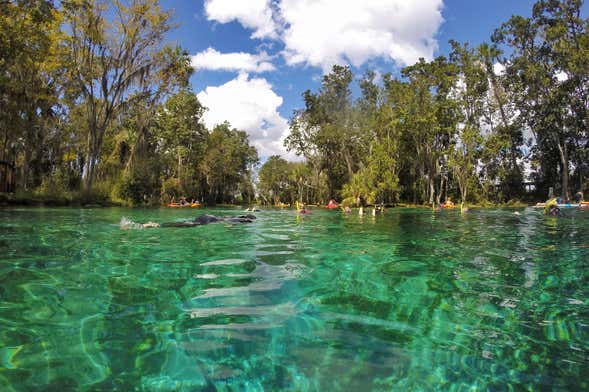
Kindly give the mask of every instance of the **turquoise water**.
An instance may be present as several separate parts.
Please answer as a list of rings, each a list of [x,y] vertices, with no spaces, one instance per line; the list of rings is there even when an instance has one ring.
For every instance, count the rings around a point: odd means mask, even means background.
[[[137,222],[174,220],[196,216],[205,210],[29,209],[0,209],[0,391],[72,390],[169,391],[232,390],[354,391],[589,390],[589,212],[566,211],[563,218],[546,217],[534,210],[475,210],[462,216],[456,211],[388,210],[385,216],[345,216],[338,212],[318,211],[299,220],[293,211],[262,211],[253,225],[215,224],[201,227],[120,230],[118,224],[123,215]],[[209,214],[238,215],[240,210],[206,210]]]

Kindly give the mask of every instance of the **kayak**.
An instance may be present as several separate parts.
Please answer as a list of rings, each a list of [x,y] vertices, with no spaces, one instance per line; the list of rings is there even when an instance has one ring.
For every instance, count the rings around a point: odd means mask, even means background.
[[[589,203],[564,203],[560,204],[555,205],[559,208],[589,208]],[[546,204],[547,203],[538,203],[533,207],[536,208],[544,208]]]
[[[339,208],[339,206],[335,200],[330,200],[328,204],[325,207],[325,208],[330,209],[335,209]]]
[[[194,203],[183,204],[177,203],[171,203],[167,204],[167,207],[174,208],[197,208],[201,206],[200,203],[196,202]]]

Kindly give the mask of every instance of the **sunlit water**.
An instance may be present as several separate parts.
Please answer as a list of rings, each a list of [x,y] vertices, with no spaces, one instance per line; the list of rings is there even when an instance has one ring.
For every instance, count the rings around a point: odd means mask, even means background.
[[[389,210],[385,216],[345,216],[341,212],[318,211],[299,220],[293,211],[261,211],[256,222],[248,225],[214,224],[199,227],[120,230],[118,223],[124,215],[137,222],[177,220],[201,214],[205,210],[47,209],[0,209],[0,391],[133,390],[157,391],[242,390],[342,391],[589,390],[589,212],[567,211],[563,218],[546,217],[534,210],[476,210],[462,216],[457,211]],[[206,210],[214,214],[237,215],[240,210]]]

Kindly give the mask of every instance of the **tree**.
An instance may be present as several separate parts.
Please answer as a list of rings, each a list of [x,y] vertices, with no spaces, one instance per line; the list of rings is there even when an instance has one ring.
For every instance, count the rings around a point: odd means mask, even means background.
[[[327,176],[330,197],[334,197],[344,184],[354,173],[357,169],[366,145],[364,135],[356,124],[350,87],[352,80],[352,74],[349,68],[335,65],[330,74],[324,76],[321,88],[319,93],[305,92],[303,96],[305,103],[305,109],[295,112],[290,125],[291,132],[285,141],[287,149],[307,158],[308,162],[314,165],[319,172],[325,172]]]
[[[44,149],[58,113],[58,96],[59,82],[62,68],[59,62],[61,32],[59,28],[61,20],[61,13],[55,9],[51,1],[38,0],[4,2],[0,16],[0,127],[3,131],[0,148],[0,160],[17,163],[20,170],[20,186],[26,189],[40,184],[42,177],[50,172],[46,167]]]
[[[369,146],[368,155],[364,160],[365,170],[362,171],[367,177],[375,191],[374,198],[382,202],[397,202],[399,193],[399,180],[398,176],[400,163],[400,135],[399,118],[394,108],[397,93],[396,84],[391,82],[390,75],[385,75],[385,88],[381,89],[375,82],[375,73],[369,71],[360,82],[362,94],[357,104],[360,128],[368,140]]]
[[[208,199],[211,203],[220,202],[234,202],[237,191],[250,189],[251,184],[247,183],[251,180],[250,172],[258,160],[257,150],[249,144],[247,133],[236,129],[231,129],[230,124],[226,122],[215,127],[208,138],[204,156],[200,167],[208,188]]]
[[[403,69],[403,75],[409,79],[409,83],[403,109],[403,122],[406,146],[405,150],[418,159],[408,161],[417,166],[415,170],[419,175],[418,181],[423,181],[423,200],[430,204],[439,203],[441,198],[443,177],[443,169],[445,165],[445,153],[456,130],[456,104],[450,93],[457,84],[458,70],[456,66],[443,57],[439,57],[430,63],[426,63],[423,59],[414,65]],[[440,185],[436,187],[437,179]]]
[[[476,184],[476,172],[481,139],[481,127],[484,114],[485,99],[488,91],[488,78],[483,64],[479,60],[475,50],[469,48],[468,44],[461,45],[454,41],[450,41],[453,49],[450,59],[457,67],[459,74],[459,80],[453,92],[453,97],[456,101],[456,107],[459,113],[457,117],[455,138],[449,149],[449,164],[458,183],[461,197],[461,210],[463,210],[467,199],[468,186]]]
[[[477,48],[478,56],[485,69],[489,87],[484,112],[485,121],[489,130],[483,141],[484,145],[481,158],[482,166],[481,181],[485,196],[489,197],[489,187],[494,187],[498,182],[501,190],[499,198],[505,201],[521,197],[523,193],[523,169],[520,162],[523,156],[521,149],[524,143],[521,119],[512,99],[509,88],[506,83],[506,77],[504,73],[495,69],[501,58],[502,52],[497,46],[484,43]]]
[[[71,81],[69,88],[69,97],[76,104],[84,106],[86,115],[86,150],[83,173],[85,193],[90,193],[95,178],[105,134],[120,111],[136,100],[148,100],[155,90],[146,87],[151,80],[149,76],[169,67],[167,56],[162,56],[164,35],[171,28],[169,12],[163,11],[156,0],[131,0],[127,5],[121,1],[116,0],[112,2],[101,1],[89,2],[82,0],[63,1],[68,34],[66,42],[67,50],[68,77]]]
[[[534,148],[537,154],[549,154],[553,146],[557,151],[562,195],[567,201],[570,195],[569,186],[570,160],[579,148],[586,148],[588,100],[589,62],[586,57],[589,52],[588,23],[580,17],[582,0],[541,0],[534,5],[532,18],[514,16],[497,30],[493,37],[494,43],[506,45],[512,54],[502,62],[508,65],[506,71],[508,84],[523,119],[535,136],[536,144]]]
[[[158,152],[163,165],[163,175],[166,179],[175,178],[184,194],[197,195],[203,196],[203,190],[201,184],[201,176],[199,170],[205,151],[208,136],[208,132],[202,122],[202,117],[206,109],[202,105],[191,90],[182,90],[170,97],[157,113],[155,121],[155,132],[159,139]]]
[[[275,155],[269,158],[262,166],[259,171],[259,191],[265,200],[271,200],[273,204],[277,204],[279,202],[284,202],[293,203],[293,191],[291,181],[292,168],[288,162],[279,156]]]

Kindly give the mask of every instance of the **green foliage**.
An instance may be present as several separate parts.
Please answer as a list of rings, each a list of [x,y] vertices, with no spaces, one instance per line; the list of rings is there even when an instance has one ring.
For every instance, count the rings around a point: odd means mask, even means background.
[[[287,161],[278,156],[271,156],[259,170],[259,192],[265,200],[269,200],[274,204],[281,202],[289,203],[293,202],[292,191],[292,186],[291,179],[293,170]]]
[[[364,206],[367,204],[371,204],[375,202],[376,190],[373,185],[373,181],[369,172],[365,169],[362,169],[353,175],[350,182],[344,185],[343,191],[342,193],[344,197],[344,205],[360,206]]]
[[[589,80],[589,23],[580,17],[582,0],[542,0],[535,3],[531,18],[515,16],[501,26],[493,36],[494,42],[508,48],[511,54],[505,62],[510,65],[506,68],[505,87],[520,113],[520,122],[533,132],[536,143],[531,147],[539,167],[536,176],[544,191],[551,185],[555,173],[559,173],[562,196],[566,199],[570,196],[569,181],[571,159],[582,172],[586,165],[583,161],[587,147]],[[586,174],[577,173],[581,180]]]
[[[247,133],[236,129],[231,129],[228,122],[215,127],[208,137],[200,169],[208,189],[207,200],[212,203],[232,202],[238,195],[242,197],[250,191],[251,171],[258,162],[257,150],[249,144]]]
[[[139,176],[134,173],[132,174],[124,175],[121,180],[119,187],[119,194],[123,199],[128,200],[134,205],[149,204],[151,197],[153,197],[154,190],[159,188],[150,181],[149,177]]]

